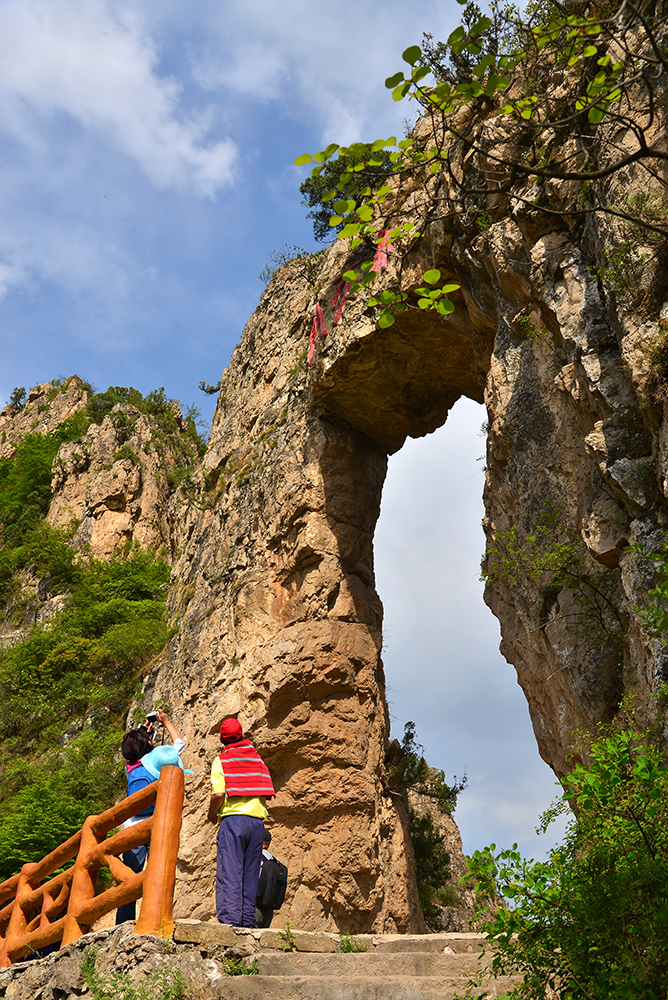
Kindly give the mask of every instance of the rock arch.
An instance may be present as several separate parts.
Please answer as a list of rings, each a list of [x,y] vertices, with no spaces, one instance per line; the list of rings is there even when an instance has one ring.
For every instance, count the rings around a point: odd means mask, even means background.
[[[221,718],[237,713],[272,768],[279,792],[271,813],[281,854],[289,863],[292,887],[282,916],[296,925],[353,931],[420,930],[422,926],[402,805],[387,786],[383,764],[389,731],[381,657],[382,607],[374,586],[373,538],[388,455],[399,449],[408,435],[420,436],[443,424],[453,403],[462,395],[487,403],[490,425],[485,501],[487,535],[499,539],[514,525],[520,545],[533,534],[546,508],[556,512],[555,538],[567,537],[587,565],[609,570],[608,595],[623,615],[642,587],[623,546],[662,520],[664,503],[652,474],[656,457],[649,415],[639,409],[638,323],[631,317],[624,328],[587,263],[589,232],[572,233],[564,223],[530,217],[503,220],[467,244],[434,225],[404,266],[404,279],[435,265],[462,285],[454,315],[446,318],[410,309],[388,330],[379,330],[362,300],[348,301],[341,324],[333,327],[331,305],[335,280],[344,267],[344,249],[330,249],[316,289],[289,264],[273,278],[223,376],[200,488],[182,508],[171,606],[181,631],[146,683],[146,700],[159,698],[178,715],[196,763],[184,828],[177,896],[181,916],[205,916],[211,912],[213,833],[204,823],[209,768]],[[486,598],[502,624],[502,650],[519,672],[542,756],[560,772],[574,727],[614,715],[624,691],[639,692],[641,712],[648,711],[653,659],[643,636],[634,627],[603,643],[582,625],[573,588],[547,586],[548,576],[492,574]],[[313,366],[305,363],[309,330],[317,301],[324,306],[328,337],[318,340]],[[392,265],[382,279],[392,285]]]

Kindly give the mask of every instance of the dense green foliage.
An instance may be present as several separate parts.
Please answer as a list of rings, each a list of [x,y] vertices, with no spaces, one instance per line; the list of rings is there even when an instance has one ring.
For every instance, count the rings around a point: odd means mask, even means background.
[[[414,856],[417,887],[424,918],[430,931],[435,932],[442,929],[443,907],[457,907],[461,902],[460,896],[450,882],[452,875],[450,867],[450,855],[445,846],[445,834],[438,830],[431,813],[420,814],[409,807],[409,829]]]
[[[51,499],[51,469],[56,453],[63,442],[77,440],[85,427],[85,418],[77,414],[61,423],[55,432],[49,435],[29,434],[20,441],[11,458],[0,458],[0,526],[1,530],[0,569],[0,605],[5,603],[16,586],[14,574],[32,561],[43,559],[45,547],[53,549],[52,560],[55,572],[61,573],[60,561],[55,551],[64,536],[57,533],[47,536],[40,522],[48,510]]]
[[[665,1000],[668,977],[668,772],[662,748],[629,728],[616,731],[601,729],[597,737],[581,750],[588,763],[577,762],[563,781],[563,801],[547,818],[546,823],[570,804],[576,810],[563,843],[551,851],[546,862],[524,860],[516,848],[497,852],[494,844],[467,860],[478,891],[492,897],[499,891],[511,904],[498,910],[485,926],[486,937],[494,945],[493,964],[496,974],[521,973],[525,981],[508,995],[513,998],[531,1000]]]
[[[81,827],[87,816],[101,812],[109,806],[123,789],[122,767],[117,759],[121,731],[112,726],[96,724],[72,739],[63,750],[55,750],[36,756],[13,757],[10,753],[3,752],[0,785],[4,797],[0,805],[0,880],[17,872],[23,863],[37,861],[66,840]]]
[[[33,627],[23,640],[0,653],[0,878],[7,878],[25,861],[38,859],[77,830],[86,816],[108,807],[123,787],[124,779],[118,753],[124,716],[131,698],[136,694],[141,668],[163,647],[171,633],[165,619],[164,603],[170,568],[152,553],[136,549],[105,562],[73,563],[70,552],[69,596],[63,610],[51,616],[45,624]],[[40,526],[47,537],[57,534],[44,523]]]
[[[118,402],[129,403],[150,416],[157,448],[162,448],[165,461],[192,463],[196,441],[178,430],[171,403],[160,388],[144,399],[136,390],[115,388],[90,396],[88,410],[74,414],[49,435],[29,434],[19,442],[11,458],[0,459],[0,612],[24,630],[20,641],[0,651],[0,879],[10,876],[27,860],[37,860],[76,831],[88,815],[106,809],[124,788],[124,773],[117,753],[129,703],[137,691],[143,667],[163,648],[171,633],[166,617],[165,600],[171,570],[159,554],[130,547],[104,562],[78,556],[69,543],[69,531],[52,527],[43,519],[51,500],[51,469],[60,444],[80,439],[93,420],[102,420]],[[59,607],[44,622],[25,627],[39,601],[33,589],[20,587],[18,572],[30,567],[46,595],[63,594]],[[132,432],[132,416],[121,411],[110,416],[127,421]]]

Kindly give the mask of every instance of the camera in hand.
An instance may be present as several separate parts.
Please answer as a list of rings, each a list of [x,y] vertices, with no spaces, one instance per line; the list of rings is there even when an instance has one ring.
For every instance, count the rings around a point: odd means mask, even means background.
[[[152,711],[148,713],[146,717],[148,722],[152,725],[159,721],[158,711]]]

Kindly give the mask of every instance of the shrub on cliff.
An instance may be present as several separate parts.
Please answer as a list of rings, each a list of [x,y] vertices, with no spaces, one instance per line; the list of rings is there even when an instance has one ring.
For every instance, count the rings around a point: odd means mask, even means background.
[[[31,562],[38,561],[43,576],[51,575],[52,569],[60,585],[70,579],[74,555],[63,552],[64,534],[49,530],[41,521],[48,509],[51,501],[51,470],[56,453],[63,442],[77,440],[82,426],[77,414],[60,424],[56,431],[48,435],[28,434],[19,442],[11,458],[0,458],[0,607],[16,588],[15,573]]]
[[[628,728],[617,732],[602,728],[586,750],[587,764],[578,762],[562,781],[564,791],[561,803],[547,815],[545,826],[555,814],[571,804],[576,812],[562,844],[550,852],[546,862],[524,860],[516,848],[497,852],[494,844],[468,859],[470,874],[479,892],[492,896],[499,891],[509,902],[508,908],[498,910],[483,928],[493,950],[493,967],[496,974],[521,973],[524,982],[512,990],[508,997],[526,1000],[665,1000],[668,977],[668,771],[662,750],[647,737]]]

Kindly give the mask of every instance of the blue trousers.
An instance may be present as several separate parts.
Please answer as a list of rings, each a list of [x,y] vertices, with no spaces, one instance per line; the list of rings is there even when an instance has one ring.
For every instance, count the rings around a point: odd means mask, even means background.
[[[216,908],[218,920],[223,923],[244,927],[255,927],[255,910],[263,839],[265,830],[263,821],[259,818],[242,815],[229,815],[221,819],[218,832],[217,847]]]
[[[122,860],[130,869],[136,873],[141,872],[148,856],[149,850],[149,844],[143,844],[122,854]],[[136,903],[134,901],[118,907],[116,915],[116,925],[136,918]]]

